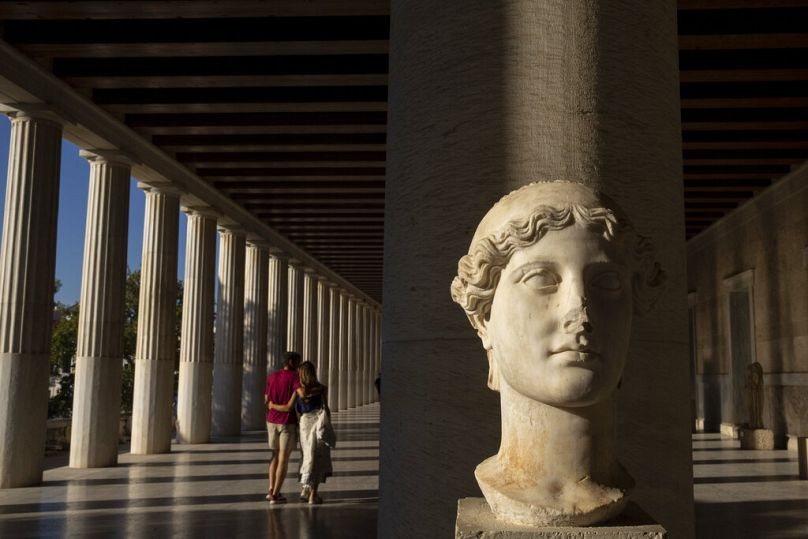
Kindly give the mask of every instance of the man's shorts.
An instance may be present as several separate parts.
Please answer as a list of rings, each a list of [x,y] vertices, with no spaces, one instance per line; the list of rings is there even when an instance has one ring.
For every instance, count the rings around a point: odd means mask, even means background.
[[[282,441],[287,455],[295,448],[298,436],[298,424],[279,424],[267,422],[267,427],[269,448],[275,451],[279,451]]]

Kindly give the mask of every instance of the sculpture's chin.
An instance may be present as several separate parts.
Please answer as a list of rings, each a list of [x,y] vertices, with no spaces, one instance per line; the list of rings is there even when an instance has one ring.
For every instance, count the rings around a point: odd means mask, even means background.
[[[495,455],[482,463],[475,469],[475,476],[486,500],[495,516],[502,521],[520,525],[537,527],[558,526],[589,526],[604,522],[620,514],[626,506],[633,481],[621,467],[619,471],[621,477],[615,481],[619,485],[609,486],[600,484],[588,478],[576,482],[558,483],[519,481],[513,479],[512,474],[505,472]]]

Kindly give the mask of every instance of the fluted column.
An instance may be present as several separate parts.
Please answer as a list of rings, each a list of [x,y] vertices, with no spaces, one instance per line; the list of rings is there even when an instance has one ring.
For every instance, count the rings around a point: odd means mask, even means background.
[[[286,350],[290,351],[294,351],[302,354],[303,348],[303,268],[300,262],[291,258],[288,262],[288,294],[287,317],[287,341]]]
[[[317,346],[315,355],[316,359],[315,363],[317,367],[318,379],[324,384],[328,384],[330,369],[329,363],[330,329],[330,284],[321,276],[317,282]]]
[[[123,355],[124,298],[126,273],[129,196],[131,165],[123,155],[104,152],[90,152],[82,150],[81,155],[90,161],[90,171],[77,342],[69,466],[76,468],[103,467],[117,465],[121,396],[121,378]]]
[[[212,213],[188,209],[187,214],[187,229],[179,375],[177,415],[177,442],[192,444],[209,442],[211,419],[211,399],[214,340],[213,322],[216,255],[216,216]]]
[[[246,250],[244,306],[244,351],[241,405],[241,430],[256,430],[265,428],[266,409],[263,398],[265,387],[267,368],[267,320],[268,248],[264,245],[248,241]]]
[[[371,371],[372,349],[372,330],[371,317],[372,309],[370,305],[366,304],[363,309],[364,342],[363,365],[363,403],[368,405],[371,401],[371,388],[372,380]]]
[[[349,393],[348,388],[348,375],[350,331],[349,330],[349,295],[343,290],[339,290],[339,326],[338,377],[337,381],[338,389],[337,410],[344,410],[348,408]]]
[[[268,303],[267,307],[268,317],[267,343],[269,368],[269,372],[282,368],[283,354],[286,350],[288,303],[288,266],[286,257],[282,252],[272,249],[268,264]]]
[[[328,378],[324,379],[324,383],[328,385],[328,399],[329,405],[333,410],[338,410],[339,396],[339,353],[340,333],[339,329],[340,297],[339,291],[335,284],[329,282],[328,291],[329,296],[328,323],[329,327],[328,368]]]
[[[381,377],[382,367],[382,330],[383,326],[382,321],[382,311],[380,307],[376,314],[376,359],[374,375],[374,383],[375,381],[375,377]],[[377,400],[380,400],[380,393],[374,393]]]
[[[365,303],[358,299],[356,303],[354,316],[355,324],[355,357],[353,373],[353,384],[355,388],[355,406],[361,406],[363,403],[363,390],[364,386],[363,379],[364,375],[363,364],[365,349],[365,331],[363,313]]]
[[[317,365],[317,276],[313,269],[306,268],[304,277],[303,302],[302,327],[303,325],[302,357],[303,361],[310,361]]]
[[[212,416],[211,431],[214,436],[232,436],[240,434],[243,348],[244,306],[245,236],[240,232],[219,227],[220,242],[218,272],[219,287],[217,299]]]
[[[177,193],[168,189],[158,189],[140,184],[146,193],[139,304],[132,425],[131,454],[161,453],[170,451],[172,425],[173,377],[176,349],[175,316],[177,293],[177,266],[179,199]]]
[[[0,249],[0,488],[29,486],[41,483],[46,429],[48,393],[49,359],[53,300],[61,138],[61,126],[55,122],[22,114],[12,117],[2,241]]]
[[[348,319],[347,330],[349,339],[347,345],[347,367],[346,371],[347,379],[347,390],[348,392],[347,405],[350,409],[358,405],[357,391],[358,387],[357,378],[357,367],[358,351],[357,346],[359,341],[357,332],[358,328],[357,320],[358,304],[355,296],[349,296],[348,307]]]

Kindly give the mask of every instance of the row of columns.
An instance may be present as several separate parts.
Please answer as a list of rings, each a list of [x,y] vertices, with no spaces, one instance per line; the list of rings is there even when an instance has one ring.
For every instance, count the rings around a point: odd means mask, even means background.
[[[285,350],[297,351],[317,366],[320,380],[329,386],[330,407],[340,410],[376,401],[373,383],[380,370],[380,311],[283,253],[251,239],[235,227],[219,224],[217,215],[206,208],[182,208],[188,214],[178,388],[176,402],[176,436],[179,443],[206,443],[211,436],[229,436],[264,427],[266,409],[262,398],[267,372],[281,367]],[[13,117],[0,273],[0,488],[34,485],[41,481],[46,427],[48,371],[53,297],[61,131],[59,122],[43,114],[17,113]],[[81,150],[91,163],[76,361],[70,467],[109,467],[117,463],[123,351],[124,299],[131,162],[117,152]],[[136,455],[170,451],[174,405],[176,282],[180,193],[172,188],[139,185],[146,193],[136,355],[131,450]],[[219,283],[214,327],[214,278]],[[217,225],[221,244],[215,275]]]

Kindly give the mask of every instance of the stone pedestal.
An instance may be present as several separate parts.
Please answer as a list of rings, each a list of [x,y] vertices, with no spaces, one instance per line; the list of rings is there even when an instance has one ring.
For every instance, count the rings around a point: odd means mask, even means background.
[[[808,479],[808,437],[801,437],[803,436],[797,438],[798,465],[799,465],[799,479]]]
[[[738,438],[740,439],[741,449],[752,450],[772,450],[775,448],[774,435],[773,431],[769,429],[758,429],[738,428]]]
[[[720,423],[720,434],[722,438],[731,439],[739,439],[739,427],[732,423]]]
[[[455,534],[455,539],[589,539],[604,538],[627,539],[639,538],[646,539],[663,539],[667,537],[667,531],[657,523],[636,504],[630,503],[621,515],[599,526],[583,527],[542,527],[538,528],[508,524],[496,519],[484,498],[463,498],[458,501],[458,507]]]

